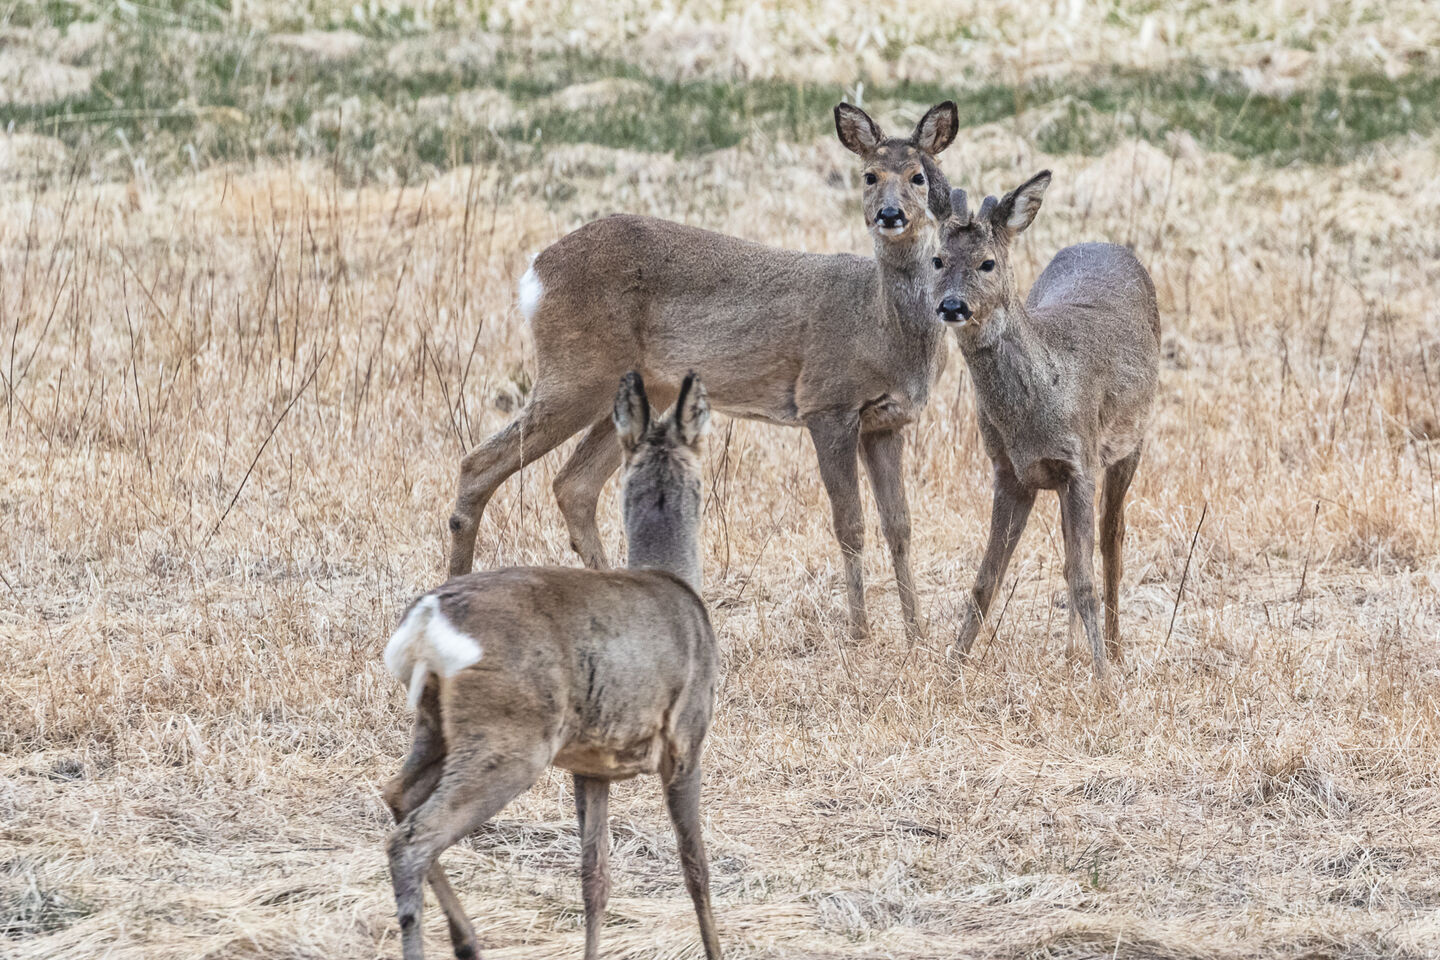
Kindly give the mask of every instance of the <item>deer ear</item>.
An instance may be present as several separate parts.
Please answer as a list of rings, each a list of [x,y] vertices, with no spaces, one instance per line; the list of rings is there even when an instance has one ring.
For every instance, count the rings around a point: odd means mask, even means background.
[[[635,370],[622,377],[615,399],[612,417],[620,443],[627,454],[633,451],[642,440],[649,427],[650,409],[641,375]]]
[[[952,215],[952,195],[949,182],[936,161],[930,155],[921,153],[921,162],[925,172],[928,186],[927,193],[927,210],[936,223],[943,223]]]
[[[687,445],[694,446],[706,432],[710,417],[710,407],[707,393],[703,384],[692,370],[684,380],[676,402],[674,420],[680,440]]]
[[[954,102],[948,100],[931,108],[920,120],[910,138],[912,145],[925,153],[933,156],[945,150],[953,141],[958,131],[958,110]]]
[[[868,157],[885,138],[881,128],[859,107],[845,103],[840,103],[833,109],[837,134],[841,143],[849,150],[863,157]]]
[[[995,206],[989,217],[997,234],[1013,237],[1028,227],[1033,221],[1039,210],[1043,196],[1051,181],[1051,172],[1045,169],[1003,197]]]

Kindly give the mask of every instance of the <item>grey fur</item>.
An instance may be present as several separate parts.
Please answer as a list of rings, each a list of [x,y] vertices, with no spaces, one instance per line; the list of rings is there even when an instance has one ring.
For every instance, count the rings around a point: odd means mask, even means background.
[[[955,327],[972,378],[983,440],[994,467],[994,499],[989,540],[956,645],[961,655],[968,653],[989,608],[1039,489],[1056,489],[1061,498],[1071,616],[1070,651],[1073,656],[1078,623],[1089,638],[1096,678],[1105,678],[1107,654],[1119,659],[1118,597],[1124,527],[1123,501],[1140,455],[1157,385],[1160,325],[1156,295],[1150,276],[1127,247],[1091,242],[1062,249],[1045,269],[1023,301],[1017,293],[1009,257],[1011,240],[1032,221],[1051,176],[1047,170],[999,200],[987,198],[973,222],[953,218],[941,227],[942,269],[936,278],[934,302],[964,301],[973,314]],[[1106,635],[1101,643],[1093,584],[1094,504],[1097,481],[1105,474],[1101,545],[1105,568]],[[980,265],[993,259],[990,272]]]
[[[672,415],[648,427],[642,436],[633,441],[621,432],[626,467],[622,490],[623,515],[629,552],[628,564],[631,569],[661,569],[676,574],[698,593],[702,587],[701,554],[698,523],[686,520],[699,517],[703,498],[700,464],[693,448],[709,421],[709,407],[705,389],[693,372],[685,377]],[[643,403],[643,382],[638,374],[631,374],[621,388],[621,395],[637,389]]]

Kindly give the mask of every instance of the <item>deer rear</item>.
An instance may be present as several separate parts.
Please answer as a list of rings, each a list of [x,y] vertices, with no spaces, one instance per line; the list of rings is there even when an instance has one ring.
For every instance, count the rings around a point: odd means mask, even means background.
[[[613,416],[627,459],[622,500],[632,568],[618,572],[560,568],[515,568],[456,577],[412,604],[388,645],[385,660],[418,705],[411,753],[384,793],[398,822],[388,847],[405,960],[421,959],[421,881],[428,879],[446,915],[457,958],[479,956],[473,930],[437,861],[438,854],[495,815],[552,764],[573,772],[582,842],[582,889],[586,907],[586,959],[595,958],[608,890],[608,799],[610,782],[643,774],[660,775],[707,957],[720,956],[709,897],[708,867],[699,825],[700,751],[711,719],[718,655],[706,608],[699,596],[701,476],[697,449],[710,412],[703,387],[693,376],[683,381],[674,414],[653,420],[641,377],[632,373],[621,385]]]

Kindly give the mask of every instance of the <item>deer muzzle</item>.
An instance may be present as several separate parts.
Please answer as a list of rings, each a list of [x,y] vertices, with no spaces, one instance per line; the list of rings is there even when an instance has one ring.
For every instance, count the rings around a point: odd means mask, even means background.
[[[888,235],[895,234],[903,231],[907,225],[908,221],[903,211],[897,207],[887,206],[879,210],[875,217],[875,224],[882,234]]]
[[[939,305],[936,312],[944,322],[954,324],[965,324],[972,316],[972,310],[965,300],[948,295]]]

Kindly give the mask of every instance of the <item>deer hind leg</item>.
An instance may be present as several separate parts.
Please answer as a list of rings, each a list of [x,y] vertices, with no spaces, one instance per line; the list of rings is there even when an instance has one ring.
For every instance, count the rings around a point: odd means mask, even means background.
[[[1123,575],[1123,544],[1125,533],[1125,500],[1141,456],[1141,448],[1137,449],[1128,456],[1110,465],[1106,471],[1103,485],[1100,527],[1100,547],[1103,563],[1105,619],[1105,642],[1109,656],[1118,663],[1123,659],[1118,610],[1121,579]]]
[[[863,521],[858,480],[859,419],[852,410],[839,413],[828,413],[812,417],[807,423],[816,451],[822,480],[830,500],[835,534],[840,546],[844,563],[851,636],[858,639],[868,635],[868,620],[865,603],[862,559],[864,539]]]
[[[1035,492],[1021,484],[1006,460],[994,465],[994,484],[989,537],[974,585],[967,600],[962,626],[956,642],[956,651],[961,657],[968,654],[988,614],[996,592],[1004,577],[1016,546],[1026,526],[1035,498]]]
[[[571,546],[587,568],[608,570],[609,565],[599,531],[596,514],[600,493],[609,477],[620,464],[621,456],[612,421],[607,416],[593,423],[584,438],[556,476],[553,487],[557,502],[569,532]]]
[[[440,876],[438,854],[491,818],[520,793],[532,785],[550,759],[549,755],[497,753],[469,754],[459,763],[452,758],[431,794],[390,833],[387,850],[400,927],[404,960],[423,960],[421,914],[423,903],[422,879]],[[468,944],[456,943],[456,957],[468,956],[461,950],[474,950],[473,933]],[[446,899],[437,888],[437,896],[445,906]]]
[[[697,756],[674,771],[665,785],[667,807],[677,838],[677,847],[687,889],[693,901],[707,960],[719,960],[721,954],[711,905],[708,861],[703,841],[699,811],[699,799],[701,783],[701,769]]]
[[[599,940],[610,889],[608,862],[610,842],[608,816],[609,780],[575,775],[577,813],[581,829],[582,859],[581,875],[585,914],[585,960],[597,960]]]
[[[611,416],[607,413],[591,425],[585,436],[554,479],[553,488],[559,507],[568,529],[571,545],[587,568],[606,570],[609,566],[596,519],[598,501],[605,484],[621,463],[621,455]],[[674,400],[677,390],[664,386],[650,388],[649,395],[653,408],[661,411]]]
[[[410,751],[402,765],[400,773],[389,781],[382,790],[382,796],[398,823],[429,796],[438,781],[443,769],[446,751],[439,713],[439,682],[432,675],[426,683],[412,723]]]
[[[922,632],[917,600],[914,588],[910,553],[911,523],[903,476],[904,436],[897,429],[862,433],[860,437],[861,451],[879,511],[882,530],[890,550],[906,632],[911,639],[918,638]]]
[[[1061,490],[1060,499],[1065,551],[1065,571],[1071,608],[1078,614],[1091,648],[1094,674],[1097,680],[1105,680],[1107,676],[1107,656],[1099,628],[1093,576],[1093,556],[1095,532],[1094,503],[1095,483],[1090,477],[1076,473]]]
[[[433,677],[425,688],[412,728],[412,747],[400,773],[387,784],[382,793],[398,824],[434,792],[444,770],[446,751],[439,718],[438,683]],[[478,944],[471,923],[437,859],[425,875],[446,917],[456,960],[472,960],[479,956]]]
[[[514,473],[543,456],[596,418],[608,407],[609,397],[604,385],[587,382],[553,393],[536,392],[521,412],[506,426],[462,459],[455,509],[448,523],[452,538],[448,574],[454,576],[470,572],[479,522],[486,505],[500,485]]]

